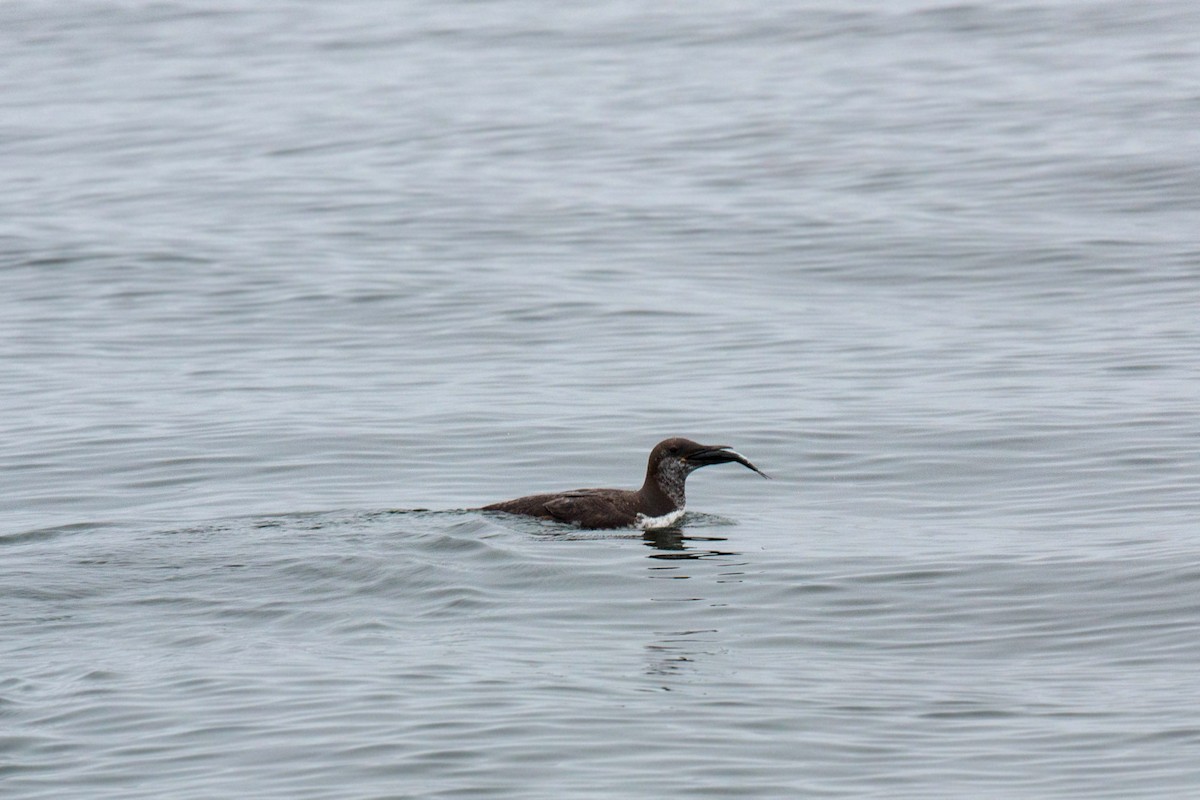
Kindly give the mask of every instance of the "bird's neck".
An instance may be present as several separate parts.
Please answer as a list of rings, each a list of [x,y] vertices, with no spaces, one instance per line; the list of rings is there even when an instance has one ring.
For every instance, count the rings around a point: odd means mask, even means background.
[[[640,494],[656,515],[685,509],[685,484],[688,472],[680,465],[674,467],[668,462],[649,469]]]

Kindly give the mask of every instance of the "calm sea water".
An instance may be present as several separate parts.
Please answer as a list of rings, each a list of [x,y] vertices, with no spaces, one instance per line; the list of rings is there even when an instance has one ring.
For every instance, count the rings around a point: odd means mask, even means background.
[[[16,2],[0,4],[0,786],[4,798],[1186,797],[1200,792],[1200,16],[1193,2],[835,2],[679,5],[538,3]],[[724,465],[695,474],[679,531],[593,533],[482,515],[466,509],[535,490],[639,483],[649,447],[674,433],[737,447],[776,479]]]

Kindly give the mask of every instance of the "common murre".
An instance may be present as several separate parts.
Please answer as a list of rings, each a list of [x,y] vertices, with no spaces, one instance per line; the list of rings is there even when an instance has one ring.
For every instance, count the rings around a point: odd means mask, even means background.
[[[724,445],[714,446],[701,445],[687,438],[668,438],[656,445],[649,456],[645,480],[639,490],[603,489],[580,489],[557,493],[531,495],[484,506],[481,510],[503,512],[575,524],[583,528],[596,529],[635,527],[646,529],[669,527],[682,516],[685,506],[685,481],[692,471],[708,465],[737,462],[765,477],[769,477],[743,456]]]

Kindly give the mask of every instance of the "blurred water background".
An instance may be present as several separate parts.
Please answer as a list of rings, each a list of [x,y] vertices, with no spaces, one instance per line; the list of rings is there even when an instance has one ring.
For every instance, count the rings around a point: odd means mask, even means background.
[[[554,3],[538,2],[6,2],[0,5],[0,787],[5,798],[1185,797],[1200,793],[1200,7],[1184,1]],[[693,476],[681,530],[600,534],[483,516],[469,508],[531,491],[639,483],[650,446],[674,433],[738,448],[777,480],[726,465]]]

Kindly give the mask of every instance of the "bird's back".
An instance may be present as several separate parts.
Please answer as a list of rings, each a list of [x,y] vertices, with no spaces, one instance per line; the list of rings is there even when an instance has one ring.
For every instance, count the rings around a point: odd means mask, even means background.
[[[613,489],[577,489],[566,492],[532,495],[501,502],[483,507],[484,511],[497,511],[558,521],[578,525],[584,528],[616,528],[632,526],[637,522],[639,499],[637,491]]]

